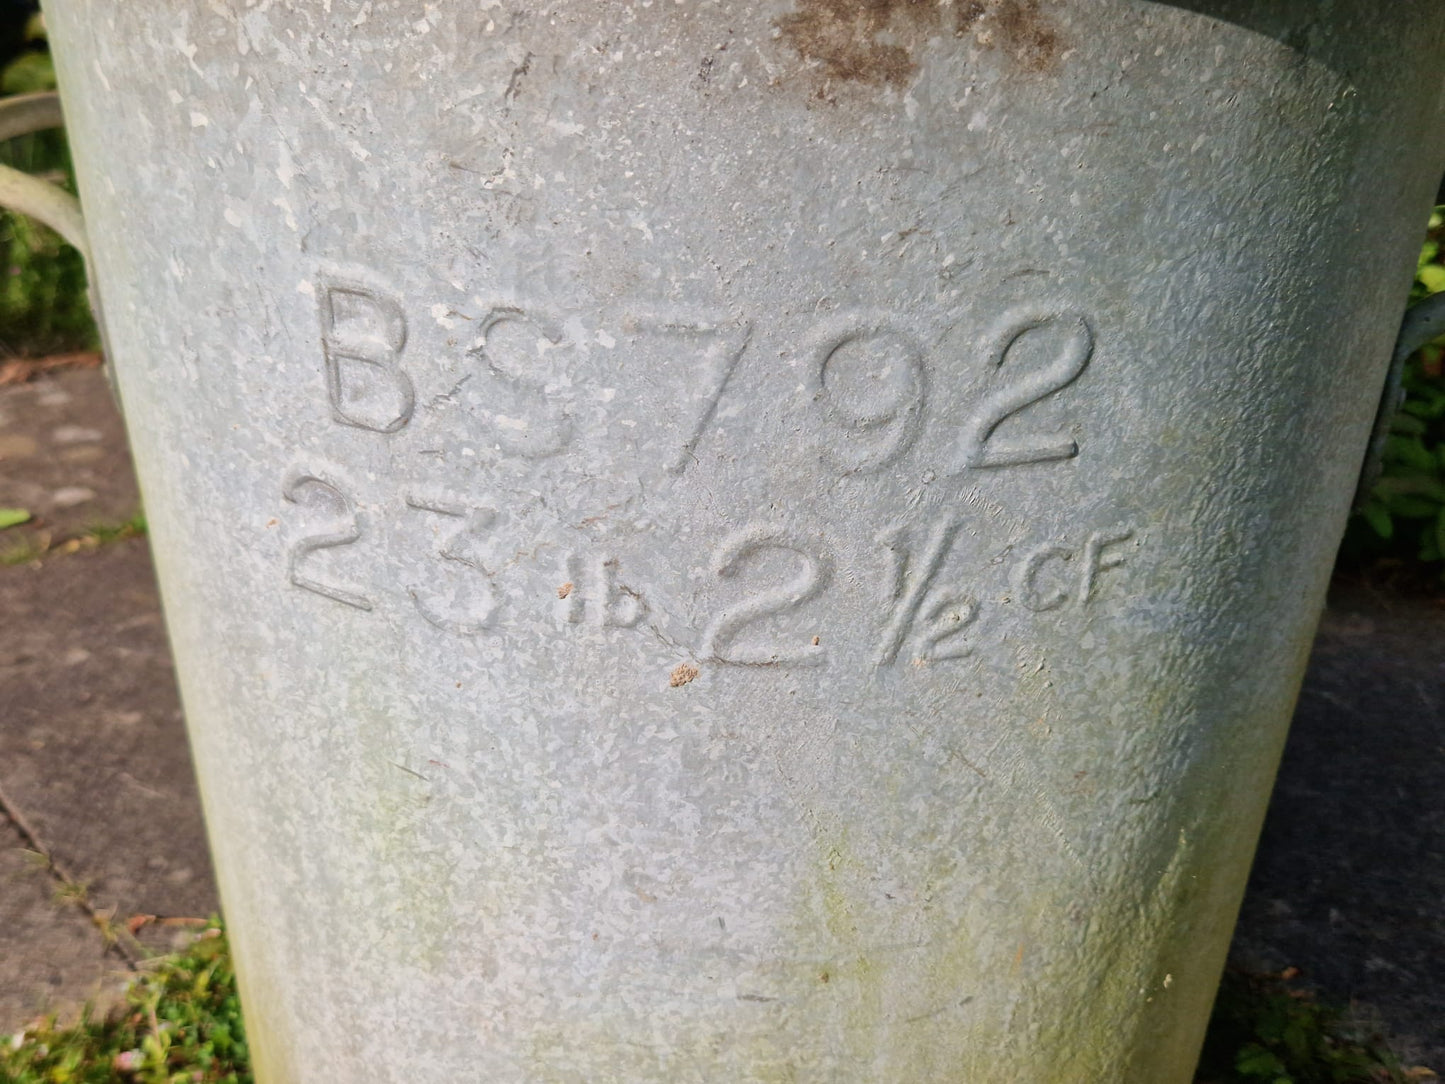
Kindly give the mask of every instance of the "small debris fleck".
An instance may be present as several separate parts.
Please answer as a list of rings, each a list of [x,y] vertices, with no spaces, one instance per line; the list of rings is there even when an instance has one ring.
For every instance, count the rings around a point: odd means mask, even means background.
[[[670,673],[670,687],[674,688],[686,685],[699,676],[700,670],[698,666],[688,662],[679,663]]]
[[[51,501],[58,508],[69,508],[93,500],[97,495],[95,491],[89,488],[80,486],[70,486],[61,488],[51,493]]]
[[[815,635],[812,639],[812,646],[820,646],[820,637]]]
[[[131,1073],[140,1070],[144,1065],[144,1053],[139,1049],[132,1049],[115,1054],[112,1060],[112,1069],[118,1072]]]
[[[560,586],[557,590],[557,595],[558,599],[566,599],[570,594],[575,584],[569,581]]]

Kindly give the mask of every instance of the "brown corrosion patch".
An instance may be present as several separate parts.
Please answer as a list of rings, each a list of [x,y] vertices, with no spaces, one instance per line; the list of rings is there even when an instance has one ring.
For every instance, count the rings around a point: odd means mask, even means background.
[[[684,662],[679,664],[670,673],[670,687],[675,688],[683,686],[689,683],[699,676],[701,670],[695,664]]]
[[[830,79],[874,85],[903,85],[917,72],[917,63],[905,42],[942,25],[942,9],[936,0],[799,0],[798,11],[778,17],[774,24],[799,55],[822,66],[823,71]]]
[[[904,87],[918,71],[917,49],[932,35],[951,32],[954,37],[972,37],[978,45],[1005,53],[1024,71],[1038,73],[1053,70],[1064,48],[1057,31],[1038,0],[797,0],[797,10],[774,20],[780,35],[802,58],[815,64],[824,80],[878,86]]]
[[[1031,72],[1045,72],[1054,69],[1064,48],[1057,31],[1042,11],[1040,0],[964,0],[959,11],[959,34],[971,33],[980,45],[998,49],[1011,56],[1022,69]]]

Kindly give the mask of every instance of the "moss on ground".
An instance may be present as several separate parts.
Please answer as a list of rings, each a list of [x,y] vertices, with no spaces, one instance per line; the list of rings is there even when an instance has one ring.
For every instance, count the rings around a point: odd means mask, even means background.
[[[0,1044],[0,1084],[252,1084],[249,1058],[230,954],[222,929],[218,923],[205,930],[186,952],[150,962],[129,985],[122,1004],[102,1017],[87,1011],[75,1026],[59,1027],[53,1018],[40,1020]]]

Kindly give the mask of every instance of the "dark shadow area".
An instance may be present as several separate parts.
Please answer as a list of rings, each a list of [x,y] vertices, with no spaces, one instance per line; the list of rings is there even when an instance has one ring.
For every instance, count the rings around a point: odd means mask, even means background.
[[[1302,55],[1344,74],[1369,50],[1361,51],[1360,37],[1373,38],[1372,48],[1389,50],[1405,39],[1416,14],[1423,16],[1426,5],[1415,0],[1335,0],[1334,4],[1320,0],[1157,0],[1155,6],[1178,9],[1232,24],[1273,39]],[[1352,28],[1342,35],[1340,27]]]
[[[1320,0],[1158,0],[1158,6],[1177,8],[1240,26],[1290,44],[1322,17]]]
[[[1231,951],[1236,963],[1258,971],[1300,967],[1303,981],[1335,1003],[1352,1003],[1387,1027],[1402,1058],[1445,1069],[1445,801],[1445,607],[1445,602],[1416,601],[1338,583],[1316,640]]]

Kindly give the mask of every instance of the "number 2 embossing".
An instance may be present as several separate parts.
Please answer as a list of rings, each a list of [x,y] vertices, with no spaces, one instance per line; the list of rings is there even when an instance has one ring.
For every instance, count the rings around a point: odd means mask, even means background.
[[[987,396],[967,421],[955,469],[1000,467],[1069,459],[1078,455],[1078,444],[1065,434],[1002,438],[993,436],[1000,425],[1024,409],[1064,389],[1083,373],[1092,355],[1094,344],[1093,330],[1081,312],[1046,309],[1028,309],[1011,313],[992,340],[988,359],[990,372],[1002,370],[1012,350],[1029,334],[1055,326],[1067,333],[1067,338],[1057,357],[1043,368],[1019,378]]]
[[[283,498],[290,503],[301,503],[308,493],[318,493],[330,498],[330,503],[339,505],[348,520],[348,526],[336,531],[314,534],[298,540],[291,547],[288,562],[289,581],[295,586],[360,610],[369,611],[374,608],[370,599],[355,591],[325,583],[303,572],[302,565],[307,556],[321,550],[349,545],[361,539],[362,528],[359,514],[352,499],[332,481],[313,473],[300,473],[289,478],[283,488]]]
[[[764,527],[753,526],[744,528],[725,539],[714,554],[713,569],[719,577],[728,578],[738,576],[751,557],[769,549],[790,553],[802,559],[802,566],[791,580],[777,587],[760,591],[718,614],[709,625],[703,639],[702,655],[718,662],[737,665],[820,665],[826,662],[826,651],[816,644],[805,644],[798,648],[757,645],[738,646],[735,642],[745,628],[765,618],[778,615],[796,608],[821,593],[829,578],[830,562],[784,532]]]

